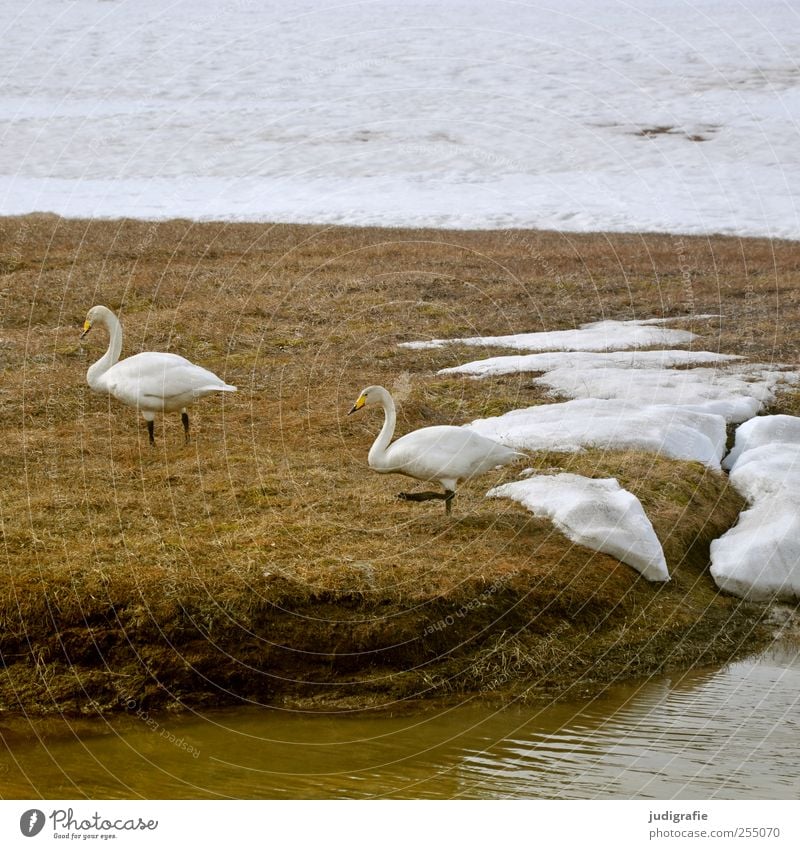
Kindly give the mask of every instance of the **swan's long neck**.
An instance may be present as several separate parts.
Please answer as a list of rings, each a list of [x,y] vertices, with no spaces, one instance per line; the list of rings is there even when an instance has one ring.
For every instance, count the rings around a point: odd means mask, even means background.
[[[102,377],[119,359],[122,347],[122,330],[120,322],[111,311],[107,310],[97,322],[105,325],[109,332],[110,338],[108,349],[104,355],[87,370],[87,382],[94,391],[104,391]]]
[[[368,462],[371,468],[380,468],[385,462],[385,453],[393,436],[396,424],[396,409],[392,398],[390,394],[384,390],[381,396],[381,402],[384,412],[384,423],[368,454]]]

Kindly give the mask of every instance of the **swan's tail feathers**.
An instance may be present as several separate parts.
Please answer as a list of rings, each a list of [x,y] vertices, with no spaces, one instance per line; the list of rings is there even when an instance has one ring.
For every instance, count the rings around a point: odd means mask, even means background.
[[[210,391],[233,392],[238,391],[237,387],[231,385],[225,384],[213,384],[201,388],[201,392]]]
[[[501,462],[494,468],[499,469],[505,465],[517,463],[522,460],[531,460],[531,458],[528,454],[514,450]]]

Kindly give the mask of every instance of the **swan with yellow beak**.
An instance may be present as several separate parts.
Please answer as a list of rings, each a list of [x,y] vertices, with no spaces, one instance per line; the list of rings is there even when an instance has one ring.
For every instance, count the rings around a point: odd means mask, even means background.
[[[109,346],[105,354],[87,370],[87,382],[91,389],[98,393],[111,395],[123,403],[140,411],[147,424],[150,445],[154,445],[154,421],[156,413],[175,412],[180,410],[186,443],[189,441],[189,419],[187,407],[205,395],[215,392],[236,392],[236,387],[227,384],[212,372],[194,364],[182,357],[171,353],[143,352],[119,361],[122,345],[122,327],[115,314],[105,306],[97,305],[88,311],[81,335],[83,339],[95,325],[106,327],[110,337]]]
[[[353,414],[367,406],[381,406],[384,412],[384,423],[368,454],[368,463],[371,469],[383,474],[401,474],[426,482],[438,482],[444,489],[443,493],[431,491],[410,493],[400,492],[397,497],[403,500],[419,502],[435,499],[445,501],[446,514],[450,514],[451,506],[458,484],[526,456],[464,427],[450,426],[435,426],[419,429],[403,436],[391,443],[396,425],[396,409],[391,395],[383,386],[367,386],[360,394],[347,415]]]

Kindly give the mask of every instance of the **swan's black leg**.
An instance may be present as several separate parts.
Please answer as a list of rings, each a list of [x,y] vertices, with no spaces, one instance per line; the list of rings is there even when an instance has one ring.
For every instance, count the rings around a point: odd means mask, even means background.
[[[183,426],[185,438],[185,443],[189,445],[189,419],[188,412],[184,409],[181,413],[181,419]]]
[[[409,493],[403,492],[397,494],[397,498],[401,500],[419,502],[430,500],[444,500],[446,495],[438,492],[430,491],[426,491],[422,492]]]
[[[446,514],[450,515],[452,502],[456,492],[451,490],[446,490],[442,493],[431,491],[427,491],[410,493],[404,492],[398,493],[397,498],[401,500],[419,502],[431,500],[445,500]]]
[[[153,446],[155,445],[154,432],[154,420],[147,420],[147,426],[150,444]]]

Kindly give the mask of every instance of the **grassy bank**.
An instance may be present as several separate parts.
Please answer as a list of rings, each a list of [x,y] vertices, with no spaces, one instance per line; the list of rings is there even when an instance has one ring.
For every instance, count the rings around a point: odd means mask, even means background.
[[[436,377],[436,370],[477,356],[475,349],[406,350],[397,343],[423,338],[570,328],[597,319],[721,313],[721,320],[677,323],[702,335],[694,347],[743,354],[756,361],[796,362],[800,343],[800,252],[796,244],[739,239],[520,232],[483,233],[223,224],[63,221],[49,215],[0,220],[0,293],[3,299],[0,404],[4,575],[0,584],[0,706],[7,710],[84,712],[252,701],[357,708],[433,694],[514,691],[547,698],[584,692],[621,677],[724,659],[759,642],[758,609],[717,593],[708,573],[708,544],[734,523],[743,503],[723,477],[699,466],[633,453],[536,456],[535,466],[617,479],[640,498],[662,542],[674,581],[652,586],[614,559],[573,545],[551,526],[509,502],[483,499],[488,486],[514,476],[514,469],[488,475],[460,490],[450,519],[439,503],[403,504],[393,496],[409,482],[368,472],[365,455],[380,425],[379,413],[344,416],[363,385],[381,382],[399,399],[398,434],[428,424],[458,423],[546,400],[526,376],[484,381]],[[78,342],[83,315],[96,302],[119,310],[125,332],[123,357],[142,350],[172,350],[202,364],[240,388],[236,396],[206,398],[191,410],[194,440],[185,447],[178,415],[157,419],[155,450],[134,411],[89,392],[84,371],[106,348],[102,330]],[[800,413],[798,393],[782,397],[775,411]]]

